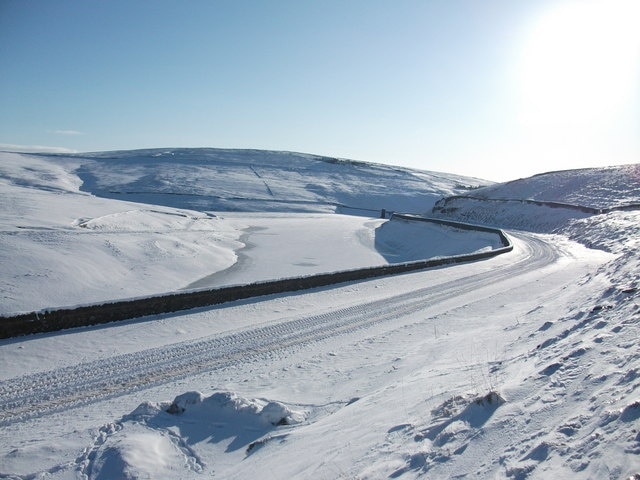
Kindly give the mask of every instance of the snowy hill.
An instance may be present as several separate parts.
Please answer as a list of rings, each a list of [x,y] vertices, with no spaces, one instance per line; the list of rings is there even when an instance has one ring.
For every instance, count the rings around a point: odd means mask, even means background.
[[[551,172],[536,175],[531,177],[479,188],[473,191],[473,197],[488,199],[529,199],[542,201],[564,203],[596,208],[609,208],[622,206],[630,204],[640,204],[640,164],[602,168],[591,168]]]
[[[179,149],[60,155],[0,153],[0,192],[3,208],[0,217],[0,261],[5,272],[0,278],[0,314],[5,314],[148,295],[183,289],[244,283],[391,263],[426,257],[441,256],[453,251],[470,252],[491,245],[491,241],[432,232],[434,240],[439,234],[447,242],[423,241],[400,232],[402,225],[373,221],[367,217],[380,217],[381,209],[417,212],[428,211],[439,197],[463,192],[471,185],[487,184],[481,180],[294,153],[247,150]],[[254,242],[255,236],[274,242]],[[278,248],[284,242],[290,245],[285,251]],[[351,215],[334,215],[337,210]]]
[[[69,479],[144,478],[381,479],[385,478],[632,479],[640,478],[640,211],[634,210],[592,214],[575,209],[518,201],[524,199],[602,207],[629,205],[638,201],[637,167],[557,172],[474,190],[474,180],[274,152],[263,168],[255,168],[255,152],[182,151],[182,164],[141,152],[63,156],[0,154],[0,249],[2,309],[93,299],[175,289],[203,280],[209,285],[264,276],[292,275],[487,248],[489,240],[476,233],[431,229],[379,218],[331,213],[342,205],[409,210],[455,194],[480,198],[456,198],[436,215],[507,227],[514,251],[488,260],[283,295],[102,326],[0,341],[0,477]],[[205,168],[213,157],[239,154],[237,166]],[[284,172],[282,158],[296,167]]]
[[[474,223],[539,232],[560,232],[574,221],[591,218],[600,211],[621,210],[640,210],[640,164],[632,165],[551,172],[509,182],[478,188],[464,195],[445,197],[437,202],[432,211],[435,216]],[[575,239],[593,244],[592,240],[578,236]],[[595,216],[600,219],[605,217]]]
[[[461,193],[473,187],[488,185],[487,181],[454,175],[414,170],[377,164],[288,152],[252,150],[202,149],[147,150],[97,153],[70,157],[59,157],[55,160],[78,162],[76,173],[83,183],[81,189],[96,196],[198,210],[235,211],[336,212],[374,216],[383,208],[389,211],[418,212],[428,211],[440,196]]]

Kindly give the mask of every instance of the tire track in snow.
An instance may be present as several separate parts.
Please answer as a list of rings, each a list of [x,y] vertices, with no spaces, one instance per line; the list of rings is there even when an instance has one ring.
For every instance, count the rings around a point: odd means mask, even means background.
[[[214,370],[276,351],[345,334],[410,315],[442,301],[481,289],[483,285],[494,285],[502,280],[527,273],[554,262],[558,255],[553,247],[538,238],[526,235],[522,236],[529,251],[524,257],[513,264],[509,264],[484,272],[386,298],[367,302],[307,317],[298,318],[225,335],[217,335],[79,364],[44,372],[9,379],[0,383],[0,425],[12,423],[58,410],[72,407],[160,384],[193,374]]]

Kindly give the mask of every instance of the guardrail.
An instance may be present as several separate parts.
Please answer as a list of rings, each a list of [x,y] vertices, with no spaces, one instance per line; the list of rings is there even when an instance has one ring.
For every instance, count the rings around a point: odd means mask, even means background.
[[[496,233],[501,239],[502,247],[488,251],[364,268],[253,283],[249,284],[181,292],[67,308],[51,309],[9,316],[0,316],[0,338],[7,338],[36,333],[52,332],[72,328],[102,324],[220,304],[250,298],[309,289],[384,276],[404,273],[452,264],[475,261],[492,257],[511,251],[513,247],[507,236],[499,229],[444,220],[427,218],[411,215],[394,214],[392,218],[399,218],[404,220],[430,222],[468,230],[476,230]]]

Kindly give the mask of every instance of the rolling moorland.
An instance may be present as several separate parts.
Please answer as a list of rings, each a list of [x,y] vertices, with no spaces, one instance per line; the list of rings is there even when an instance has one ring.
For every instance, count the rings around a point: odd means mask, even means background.
[[[507,183],[287,152],[205,149],[161,149],[69,155],[0,153],[0,316],[130,298],[384,265],[491,250],[499,245],[492,234],[389,218],[394,211],[502,228],[514,250],[488,259],[107,324],[0,340],[0,478],[108,479],[113,478],[515,478],[632,478],[640,476],[640,382],[639,317],[640,165],[546,173]]]

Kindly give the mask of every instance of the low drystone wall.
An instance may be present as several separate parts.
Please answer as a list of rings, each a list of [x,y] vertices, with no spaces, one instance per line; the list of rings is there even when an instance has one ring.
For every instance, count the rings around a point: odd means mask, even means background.
[[[171,293],[141,298],[68,308],[44,310],[0,318],[0,338],[8,338],[28,334],[48,332],[125,320],[220,304],[250,298],[309,289],[426,269],[450,264],[475,261],[492,257],[509,251],[513,248],[507,236],[501,230],[436,219],[431,219],[410,215],[402,215],[394,214],[394,218],[413,221],[431,222],[463,229],[493,232],[500,236],[503,247],[493,250],[434,259],[379,266],[260,282],[244,285]]]

